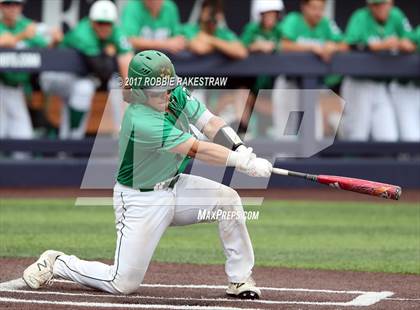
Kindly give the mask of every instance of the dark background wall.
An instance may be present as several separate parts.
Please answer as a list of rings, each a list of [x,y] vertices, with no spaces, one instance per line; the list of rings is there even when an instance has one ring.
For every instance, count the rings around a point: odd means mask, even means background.
[[[86,16],[90,6],[95,0],[31,0],[26,2],[25,10],[25,14],[29,17],[39,21],[42,21],[42,7],[46,7],[50,6],[52,1],[60,1],[62,9],[64,14],[79,1],[78,17]],[[249,21],[250,15],[250,0],[224,0],[225,11],[228,24],[235,32],[240,33],[244,25]],[[335,12],[337,24],[344,30],[349,17],[354,10],[365,5],[365,0],[336,0],[336,7]],[[420,1],[416,0],[395,0],[396,5],[402,9],[408,17],[414,27],[420,24]],[[188,19],[192,8],[196,0],[174,0],[178,5],[180,11],[181,19],[185,23]],[[299,0],[282,0],[284,1],[287,12],[299,9]],[[113,0],[118,3],[118,0]],[[75,18],[70,16],[70,19]]]

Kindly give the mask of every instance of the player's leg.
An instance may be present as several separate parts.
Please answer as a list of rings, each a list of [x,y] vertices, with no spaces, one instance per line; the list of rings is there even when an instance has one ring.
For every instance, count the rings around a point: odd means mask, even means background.
[[[44,72],[40,74],[40,85],[42,90],[46,96],[58,96],[62,100],[61,117],[59,131],[59,139],[66,139],[70,138],[70,123],[69,100],[72,86],[77,78],[76,74],[65,72]]]
[[[79,139],[85,137],[86,128],[93,97],[95,93],[96,87],[94,81],[88,78],[79,78],[74,81],[71,87],[71,92],[68,103],[69,107],[70,122],[70,126],[71,138],[75,139]]]
[[[114,206],[116,219],[117,237],[114,264],[110,266],[100,262],[85,261],[71,255],[60,255],[55,262],[53,270],[54,275],[66,279],[91,287],[115,294],[121,293],[128,294],[136,290],[142,282],[154,251],[162,235],[171,222],[174,210],[174,194],[170,191],[142,192],[117,184],[114,190]]]
[[[402,85],[396,82],[393,82],[390,87],[390,92],[394,108],[397,116],[400,135],[401,140],[403,141],[420,142],[420,88],[413,85]]]
[[[7,136],[8,118],[6,107],[7,90],[5,86],[4,85],[0,83],[0,138],[4,138]]]
[[[352,78],[346,77],[342,84],[341,92],[342,96],[345,101],[345,107],[340,129],[344,140],[362,141],[366,141],[369,139],[371,128],[371,115],[372,105],[371,83],[367,81],[359,81]]]
[[[398,134],[396,114],[394,109],[392,105],[391,99],[387,85],[384,83],[376,83],[372,89],[372,93],[376,96],[371,100],[374,100],[374,104],[372,112],[372,136],[373,140],[378,141],[396,142],[398,139]]]
[[[203,212],[216,212],[219,210],[231,212],[243,212],[241,200],[236,191],[231,188],[221,184],[198,176],[188,175],[181,175],[175,187],[176,199],[176,203],[175,212],[172,224],[176,226],[193,224],[203,222],[208,222],[208,219],[200,219],[198,215],[203,215]],[[251,275],[254,262],[254,255],[252,246],[244,218],[227,220],[218,218],[219,236],[223,246],[226,259],[225,270],[230,282],[245,282]]]
[[[20,87],[8,87],[7,97],[5,99],[8,118],[8,137],[12,138],[23,139],[29,139],[33,138],[33,128],[31,120],[29,114],[25,98],[23,89]]]

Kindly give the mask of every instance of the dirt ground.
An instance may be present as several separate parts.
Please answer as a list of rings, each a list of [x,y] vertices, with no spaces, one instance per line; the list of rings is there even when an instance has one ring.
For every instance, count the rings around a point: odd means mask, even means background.
[[[254,277],[262,291],[262,299],[255,301],[244,301],[230,298],[225,295],[226,280],[223,266],[152,263],[147,273],[143,284],[134,294],[127,296],[114,296],[59,279],[50,286],[34,291],[29,289],[20,278],[23,271],[36,258],[0,258],[0,309],[104,309],[214,309],[218,310],[237,309],[373,309],[381,310],[408,309],[420,309],[420,276],[412,275],[335,271],[303,270],[258,267],[254,269]],[[249,190],[240,192],[242,197],[264,197],[268,199],[347,201],[365,201],[381,203],[396,203],[387,200],[324,188],[312,190]],[[73,198],[86,196],[111,197],[112,191],[88,191],[71,188],[59,189],[0,189],[0,198]],[[405,191],[402,202],[420,202],[420,195],[418,191]]]
[[[87,288],[70,282],[59,280],[52,285],[35,291],[28,288],[24,285],[13,285],[4,281],[20,278],[23,270],[34,259],[0,259],[2,270],[0,278],[0,309],[85,309],[120,308],[129,309],[133,308],[154,309],[376,309],[380,310],[395,309],[420,309],[420,276],[408,275],[353,272],[304,270],[294,270],[279,268],[254,268],[254,278],[262,289],[262,299],[255,301],[244,301],[230,298],[225,295],[224,290],[226,283],[223,266],[153,263],[148,270],[144,283],[134,294],[127,296],[118,295],[114,296]]]

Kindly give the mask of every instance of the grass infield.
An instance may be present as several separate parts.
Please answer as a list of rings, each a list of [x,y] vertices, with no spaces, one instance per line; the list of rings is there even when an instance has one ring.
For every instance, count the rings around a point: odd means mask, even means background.
[[[256,265],[295,268],[370,271],[420,274],[420,204],[411,203],[380,204],[337,202],[312,202],[267,201],[260,207],[247,207],[246,210],[260,210],[259,219],[247,223],[255,251]],[[1,199],[0,204],[0,257],[36,257],[46,249],[55,249],[87,259],[112,259],[114,255],[115,230],[112,207],[74,207],[74,200],[64,199],[59,200],[39,199],[30,200],[18,199]],[[169,228],[160,242],[153,259],[162,262],[209,264],[223,264],[224,258],[217,232],[217,224],[211,223]]]

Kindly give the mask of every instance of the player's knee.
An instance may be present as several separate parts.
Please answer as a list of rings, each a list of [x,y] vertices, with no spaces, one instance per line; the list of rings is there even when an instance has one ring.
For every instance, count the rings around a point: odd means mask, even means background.
[[[126,295],[130,294],[136,291],[139,287],[143,280],[145,272],[145,270],[143,271],[139,269],[130,269],[123,272],[124,273],[119,273],[117,277],[112,281],[112,285],[116,290],[118,293]]]
[[[80,111],[88,111],[90,107],[92,99],[94,95],[95,91],[95,86],[93,82],[87,79],[82,79],[77,81],[76,81],[72,88],[72,92],[69,104],[74,109]]]
[[[226,211],[239,211],[239,212],[243,211],[243,209],[241,199],[237,191],[231,188],[226,186],[222,186],[221,188],[220,197],[220,205],[219,207]]]
[[[117,294],[120,293],[118,294],[128,295],[134,293],[139,287],[141,283],[141,281],[136,281],[130,280],[132,281],[117,280],[119,281],[113,281],[113,286],[115,289]]]

